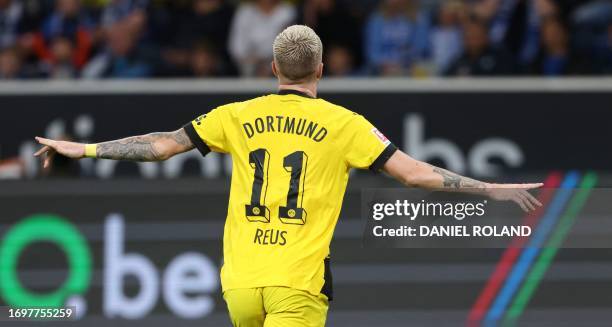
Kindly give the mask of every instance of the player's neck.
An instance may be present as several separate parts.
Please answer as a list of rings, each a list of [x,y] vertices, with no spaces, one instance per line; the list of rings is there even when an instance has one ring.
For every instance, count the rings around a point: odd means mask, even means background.
[[[309,95],[314,98],[318,97],[317,96],[317,88],[316,84],[312,83],[308,84],[280,84],[278,88],[279,92],[281,90],[293,90],[301,92]]]

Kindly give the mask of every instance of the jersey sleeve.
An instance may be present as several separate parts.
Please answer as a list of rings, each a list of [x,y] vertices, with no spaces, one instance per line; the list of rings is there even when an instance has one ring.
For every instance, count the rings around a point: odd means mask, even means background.
[[[226,139],[226,134],[223,125],[223,108],[217,108],[206,114],[200,116],[184,126],[183,128],[191,141],[200,152],[204,156],[212,151],[225,153],[229,152]]]
[[[364,169],[368,168],[373,171],[377,172],[381,170],[387,161],[397,149],[380,131],[361,115],[355,115],[347,127],[346,137],[348,137],[345,158],[350,167]]]

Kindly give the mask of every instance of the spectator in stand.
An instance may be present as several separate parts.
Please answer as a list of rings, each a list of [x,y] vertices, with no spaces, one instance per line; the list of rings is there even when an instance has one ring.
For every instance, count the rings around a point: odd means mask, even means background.
[[[556,76],[572,74],[612,74],[612,11],[612,1],[596,0],[302,0],[0,0],[0,75],[4,78],[25,78],[118,77],[184,77],[233,76],[239,70],[243,76],[270,76],[271,44],[279,31],[296,21],[313,27],[319,34],[326,49],[324,53],[325,73],[330,76],[392,75],[405,76],[428,76],[432,74],[492,76],[520,73],[538,76]],[[301,3],[299,15],[292,4]],[[429,16],[428,9],[437,9]]]
[[[109,0],[109,2],[102,12],[101,23],[106,28],[112,27],[115,24],[121,22],[128,22],[129,28],[136,29],[143,29],[146,22],[146,9],[148,4],[148,0]]]
[[[281,32],[284,28],[292,24],[296,18],[296,11],[293,6],[278,0],[256,0],[252,2],[244,2],[240,4],[235,15],[232,23],[229,41],[229,51],[242,76],[271,76],[271,70],[270,63],[273,55],[271,46],[277,34]]]
[[[591,60],[591,68],[590,73],[597,75],[612,75],[612,21],[605,30],[605,34],[598,41],[593,44],[593,48],[589,53],[589,57]]]
[[[16,47],[7,47],[0,51],[0,80],[9,79],[15,79],[23,77],[22,60]]]
[[[464,25],[464,52],[447,70],[444,75],[451,76],[484,76],[509,75],[513,73],[513,63],[510,55],[500,48],[493,47],[489,41],[487,24],[480,19],[473,17]]]
[[[23,29],[24,11],[23,5],[20,1],[12,0],[0,0],[0,48],[12,47],[16,44]]]
[[[535,61],[527,72],[534,75],[553,76],[557,76],[571,74],[577,74],[584,70],[576,54],[571,51],[568,33],[562,22],[558,18],[550,17],[541,22],[541,39],[542,47]]]
[[[596,60],[602,58],[598,61],[600,69],[596,72],[599,74],[605,74],[612,75],[612,23],[608,26],[607,41],[607,45],[601,50],[600,54],[595,56]]]
[[[33,48],[34,52],[42,62],[42,66],[43,74],[52,77],[76,77],[78,72],[86,63],[89,58],[93,42],[94,23],[88,16],[85,11],[81,6],[80,0],[57,0],[55,9],[44,22],[40,32],[34,37]]]
[[[129,27],[129,23],[117,23],[107,29],[106,36],[107,48],[91,60],[84,69],[82,75],[86,78],[143,78],[151,76],[153,70],[150,64],[145,60],[140,52],[138,41],[140,34]]]
[[[228,68],[221,57],[220,52],[214,45],[202,42],[195,46],[191,53],[190,60],[190,76],[199,78],[206,77],[214,77],[223,76],[228,74]]]
[[[438,73],[444,72],[455,59],[462,53],[463,45],[461,24],[465,21],[465,7],[461,1],[452,0],[444,2],[440,5],[437,15],[437,21],[435,25],[432,29],[431,37],[432,59]]]
[[[352,60],[357,62],[353,64],[360,64],[362,57],[362,31],[360,18],[346,1],[338,0],[305,0],[302,8],[302,12],[300,16],[302,19],[301,23],[314,29],[320,37],[324,47],[338,46],[339,49],[348,50],[351,54]]]
[[[225,0],[193,0],[192,9],[187,16],[182,18],[178,28],[176,37],[178,38],[177,42],[181,45],[191,46],[194,40],[198,40],[205,38],[207,42],[219,49],[226,49],[229,35],[231,21],[234,14],[234,7]]]
[[[572,33],[572,44],[575,50],[586,58],[590,59],[589,73],[596,75],[607,74],[612,74],[612,1],[598,0],[596,1],[590,1],[577,8],[572,17],[573,28]]]
[[[325,69],[324,71],[326,75],[333,77],[348,77],[356,75],[355,66],[355,61],[354,54],[350,48],[339,45],[332,45],[325,50],[326,53],[324,57]]]
[[[74,61],[76,51],[72,40],[65,37],[57,37],[50,42],[50,48],[49,50],[52,60],[41,63],[40,72],[41,75],[49,78],[58,79],[64,79],[75,78],[79,76],[79,66],[76,65]]]
[[[234,7],[225,0],[193,0],[187,12],[181,16],[175,27],[174,39],[168,47],[163,50],[163,58],[167,67],[166,75],[176,76],[185,73],[194,61],[203,62],[205,57],[214,57],[221,67],[215,70],[214,76],[219,74],[223,75],[232,73],[227,47],[230,25],[234,12]]]
[[[517,60],[520,65],[529,65],[533,63],[538,53],[540,42],[540,23],[542,19],[552,16],[556,16],[560,14],[560,9],[554,0],[479,0],[472,7],[473,13],[483,20],[488,22],[490,26],[490,32],[489,34],[492,45],[496,47],[503,47],[513,55]]]
[[[375,11],[379,7],[381,0],[345,0],[347,5],[350,7],[351,11],[355,11],[361,17],[365,17]],[[417,0],[420,1],[422,0]]]
[[[420,11],[413,1],[407,0],[384,0],[380,6],[378,11],[371,15],[367,23],[365,39],[365,52],[368,70],[378,75],[396,75],[409,74],[413,64],[419,60],[426,54],[429,42],[429,23],[426,15]]]

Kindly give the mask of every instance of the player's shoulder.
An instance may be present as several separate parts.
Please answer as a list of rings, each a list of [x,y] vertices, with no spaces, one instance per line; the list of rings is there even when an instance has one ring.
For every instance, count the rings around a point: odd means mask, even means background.
[[[331,102],[327,100],[321,98],[317,98],[318,103],[328,114],[328,115],[332,116],[334,120],[341,122],[349,122],[353,121],[357,119],[364,118],[360,114],[349,109],[345,107]]]

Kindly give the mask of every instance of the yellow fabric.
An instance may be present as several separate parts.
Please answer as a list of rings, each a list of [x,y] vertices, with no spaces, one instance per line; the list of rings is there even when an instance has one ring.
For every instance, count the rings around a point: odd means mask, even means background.
[[[86,144],[85,147],[85,157],[90,158],[95,158],[97,153],[97,144]]]
[[[316,296],[304,291],[283,287],[265,287],[263,288],[235,289],[224,292],[223,296],[227,304],[232,324],[236,327],[320,327],[325,326],[328,307],[328,299],[322,294]]]
[[[231,154],[233,166],[228,212],[224,230],[224,264],[221,271],[222,290],[271,286],[284,286],[319,294],[324,283],[324,259],[329,255],[329,247],[340,210],[351,167],[368,168],[390,143],[362,116],[320,99],[313,99],[294,94],[266,96],[217,108],[191,122],[200,139],[212,150]]]

